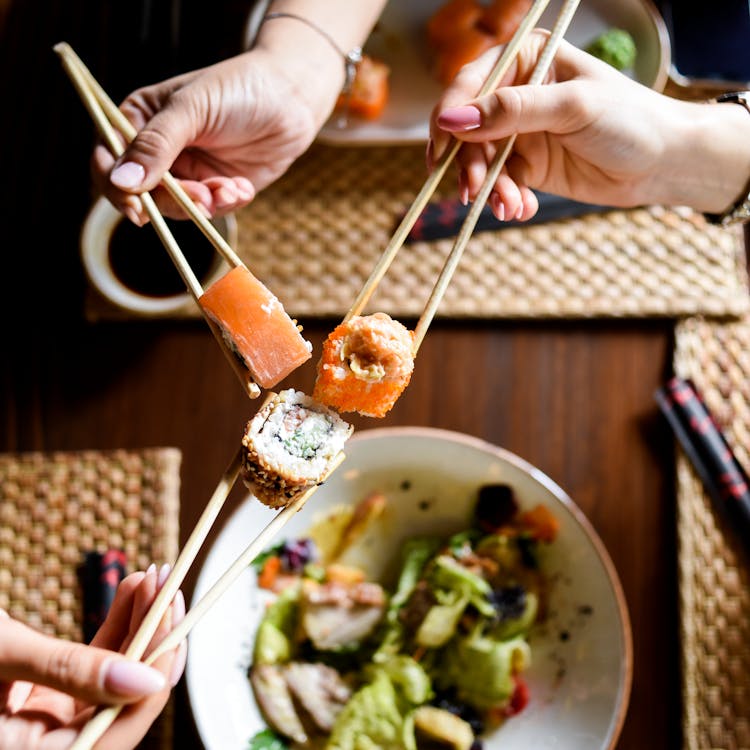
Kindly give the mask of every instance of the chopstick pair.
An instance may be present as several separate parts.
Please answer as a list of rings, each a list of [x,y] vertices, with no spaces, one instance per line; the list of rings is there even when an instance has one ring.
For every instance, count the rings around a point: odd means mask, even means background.
[[[53,49],[61,59],[64,68],[91,117],[100,135],[115,158],[122,155],[124,147],[118,133],[129,142],[135,138],[136,130],[106,93],[70,46],[65,41],[55,45]],[[139,196],[157,234],[196,303],[204,291],[200,283],[166,223],[150,193],[146,192]],[[171,173],[167,172],[161,181],[164,186],[231,267],[245,266],[239,257],[214,226],[203,214]],[[208,317],[199,304],[199,308],[230,365],[250,398],[257,398],[260,394],[260,389],[229,347],[215,322]]]
[[[242,447],[230,462],[192,532],[124,655],[130,658],[140,660],[187,574],[219,513],[238,478],[242,464]],[[177,647],[246,568],[269,544],[293,516],[302,509],[319,485],[314,485],[278,512],[203,596],[187,613],[185,617],[143,661],[150,666],[163,654]],[[118,716],[124,706],[111,706],[100,709],[83,728],[70,750],[90,750]],[[342,451],[332,462],[321,483],[325,481],[346,458]],[[261,408],[277,394],[269,393]]]
[[[514,145],[516,135],[512,135],[503,142],[488,170],[485,180],[464,221],[414,331],[412,352],[415,356],[434,317],[497,179]],[[461,146],[461,141],[453,139],[404,216],[372,272],[344,318],[344,322],[361,313],[374,292],[435,191]],[[506,46],[490,74],[477,95],[484,96],[495,88],[517,55],[522,44],[533,29],[550,0],[536,0]],[[581,0],[565,0],[548,39],[528,83],[532,85],[542,84],[557,50]]]

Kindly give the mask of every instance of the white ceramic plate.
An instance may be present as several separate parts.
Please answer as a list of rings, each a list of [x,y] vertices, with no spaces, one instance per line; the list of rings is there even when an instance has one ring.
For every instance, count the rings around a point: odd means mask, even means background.
[[[446,0],[390,0],[366,46],[367,51],[386,62],[391,68],[389,101],[381,117],[371,122],[351,119],[345,128],[339,127],[335,116],[324,126],[318,138],[321,142],[344,145],[367,145],[404,144],[425,142],[428,136],[429,116],[443,89],[430,72],[430,55],[426,44],[424,30],[427,19]],[[649,0],[582,0],[566,36],[573,44],[584,47],[599,34],[613,26],[629,30],[636,43],[638,55],[632,77],[646,85],[661,91],[667,81],[671,56],[668,33],[662,17]],[[562,4],[561,0],[553,0],[538,24],[550,29]]]
[[[376,488],[386,493],[389,500],[385,514],[358,545],[368,552],[360,558],[376,576],[407,537],[423,533],[448,533],[466,528],[478,485],[503,482],[511,485],[522,508],[540,503],[550,507],[562,524],[558,539],[546,550],[543,565],[553,581],[549,620],[531,634],[532,664],[527,674],[532,698],[527,708],[486,739],[485,750],[519,750],[557,748],[584,750],[610,750],[617,740],[629,700],[632,668],[631,634],[625,601],[611,559],[590,524],[566,493],[541,472],[509,452],[472,437],[443,430],[407,427],[361,431],[347,444],[347,460],[284,529],[285,538],[301,537],[320,517],[342,502],[356,502]],[[256,589],[254,571],[248,569],[191,633],[186,674],[188,692],[197,727],[207,750],[246,750],[250,737],[265,727],[246,676],[256,628],[267,600],[266,593]],[[195,603],[273,516],[273,512],[250,497],[233,514],[211,548],[196,582]]]

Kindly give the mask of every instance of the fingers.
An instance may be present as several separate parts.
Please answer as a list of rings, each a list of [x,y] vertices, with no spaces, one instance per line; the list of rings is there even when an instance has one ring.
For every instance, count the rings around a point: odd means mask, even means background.
[[[464,67],[445,90],[432,112],[430,122],[430,139],[428,143],[428,166],[430,170],[443,154],[451,140],[449,132],[439,127],[437,123],[437,117],[443,110],[459,106],[475,98],[495,63],[502,48],[496,47],[486,52],[475,61]]]
[[[92,639],[90,645],[115,651],[119,651],[121,646],[128,634],[130,625],[130,616],[136,591],[147,574],[141,570],[125,577],[119,584],[113,601],[105,620]]]
[[[95,704],[125,703],[163,690],[167,684],[164,676],[157,670],[123,657],[106,649],[69,642],[44,635],[11,619],[2,619],[0,623],[0,680],[7,682],[20,680],[42,685]]]
[[[461,140],[471,142],[502,139],[512,134],[522,134],[548,132],[557,135],[574,132],[582,129],[591,123],[595,113],[590,107],[587,99],[578,95],[578,88],[573,81],[545,86],[516,86],[499,89],[491,94],[459,107],[443,110],[436,118],[437,125]]]
[[[124,153],[116,162],[108,179],[114,187],[125,192],[138,193],[155,188],[181,152],[194,138],[200,127],[200,107],[189,106],[178,94],[166,101],[163,107],[150,118],[138,132],[135,138],[126,148]]]

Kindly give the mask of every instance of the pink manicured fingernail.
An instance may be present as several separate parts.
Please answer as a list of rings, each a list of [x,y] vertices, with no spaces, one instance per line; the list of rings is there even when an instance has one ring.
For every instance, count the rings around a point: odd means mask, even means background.
[[[168,563],[164,563],[160,568],[157,580],[157,591],[161,589],[166,581],[170,573],[171,567]]]
[[[173,600],[172,625],[173,628],[185,619],[186,608],[184,596],[181,590],[178,591]]]
[[[142,183],[145,177],[145,170],[143,166],[134,162],[125,162],[115,167],[110,176],[111,183],[117,187],[123,189],[134,189],[139,187]]]
[[[481,123],[481,112],[476,106],[463,106],[462,107],[448,108],[439,114],[437,120],[438,125],[442,128],[449,131],[468,131],[480,127]]]
[[[128,697],[150,695],[158,692],[166,687],[166,680],[160,672],[140,662],[118,659],[105,662],[103,684],[105,689],[119,695]]]
[[[524,212],[524,208],[523,204],[521,204],[516,212],[515,216],[515,220],[520,221],[522,218]]]
[[[459,175],[459,198],[463,206],[468,205],[469,196],[468,177],[466,171],[462,169]]]
[[[492,193],[490,200],[491,207],[496,217],[499,221],[504,221],[505,217],[505,210],[504,205],[501,200],[497,193]]]
[[[187,641],[182,641],[175,656],[170,675],[170,686],[175,687],[179,681],[186,665],[187,647]]]
[[[216,192],[214,197],[217,206],[222,207],[232,205],[237,201],[237,197],[235,192],[225,187],[220,187]]]

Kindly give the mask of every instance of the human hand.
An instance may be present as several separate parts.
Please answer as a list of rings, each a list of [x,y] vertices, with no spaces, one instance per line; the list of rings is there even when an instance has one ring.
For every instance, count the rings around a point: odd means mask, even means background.
[[[537,29],[521,47],[518,57],[494,92],[482,98],[474,98],[495,62],[499,49],[492,50],[462,69],[434,108],[431,120],[431,142],[428,148],[428,167],[433,165],[449,144],[451,134],[464,143],[457,157],[460,196],[464,202],[476,198],[499,141],[514,133],[518,134],[513,149],[488,201],[497,218],[527,220],[535,214],[539,206],[532,188],[586,202],[624,207],[650,203],[685,204],[704,211],[718,211],[729,205],[747,181],[748,148],[742,142],[750,126],[750,120],[740,107],[700,104],[666,97],[634,81],[603,62],[562,41],[543,86],[525,86],[549,34]]]
[[[99,704],[128,704],[96,746],[97,750],[125,750],[136,746],[165,705],[171,687],[178,681],[185,664],[185,644],[161,657],[151,667],[117,655],[127,648],[168,573],[166,565],[157,575],[155,568],[129,575],[120,584],[106,619],[89,646],[78,644],[44,635],[10,618],[3,612],[0,618],[0,750],[62,750],[69,747]],[[186,606],[179,592],[158,628],[147,651],[151,651],[184,616]]]
[[[124,100],[120,108],[140,133],[117,162],[119,167],[109,180],[115,162],[105,145],[96,146],[92,159],[92,170],[95,186],[134,223],[141,225],[149,221],[136,193],[150,190],[163,214],[182,219],[186,216],[164,188],[156,186],[169,168],[190,195],[209,216],[227,213],[251,201],[256,193],[278,177],[309,146],[335,100],[333,92],[329,101],[300,96],[297,82],[279,56],[260,48],[209,67],[136,90]]]

